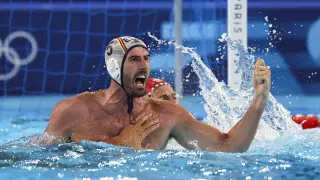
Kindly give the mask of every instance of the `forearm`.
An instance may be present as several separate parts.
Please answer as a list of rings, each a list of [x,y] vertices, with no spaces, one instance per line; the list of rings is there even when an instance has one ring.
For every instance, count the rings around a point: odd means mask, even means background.
[[[268,97],[261,95],[262,96],[254,97],[254,98],[246,113],[242,119],[228,132],[227,141],[228,146],[234,151],[238,152],[242,152],[247,151],[257,131],[261,116],[265,109],[268,101]]]

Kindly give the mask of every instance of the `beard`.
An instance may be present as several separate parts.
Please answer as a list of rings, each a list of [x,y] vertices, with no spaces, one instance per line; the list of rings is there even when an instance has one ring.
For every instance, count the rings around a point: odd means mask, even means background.
[[[143,97],[145,94],[146,90],[142,90],[144,91],[132,91],[131,96],[138,98]]]
[[[137,98],[145,96],[146,89],[146,85],[147,79],[146,77],[144,84],[143,82],[143,88],[137,86],[136,82],[134,80],[134,76],[130,76],[127,74],[123,74],[123,86],[126,92],[127,93],[132,96]]]

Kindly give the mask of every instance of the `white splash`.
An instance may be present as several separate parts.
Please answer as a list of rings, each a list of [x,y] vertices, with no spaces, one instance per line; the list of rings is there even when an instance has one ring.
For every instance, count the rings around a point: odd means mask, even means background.
[[[251,80],[255,57],[249,52],[254,52],[253,48],[246,48],[242,45],[232,40],[224,33],[219,40],[222,43],[226,43],[225,46],[228,46],[239,54],[239,59],[235,62],[238,68],[237,71],[240,71],[242,75],[242,82],[239,90],[234,90],[230,88],[223,82],[219,82],[213,73],[202,61],[200,57],[196,52],[194,48],[185,47],[181,45],[177,44],[172,41],[168,41],[161,40],[149,33],[147,34],[159,44],[164,44],[173,45],[176,49],[180,49],[183,54],[189,54],[193,59],[192,66],[199,79],[201,94],[206,102],[204,106],[206,112],[208,116],[205,118],[205,122],[215,127],[224,132],[228,132],[245,114],[254,96],[254,91],[252,87]],[[264,112],[256,135],[254,140],[263,141],[274,140],[286,131],[292,129],[294,126],[291,120],[290,112],[277,102],[275,98],[270,94],[268,103],[265,112]]]

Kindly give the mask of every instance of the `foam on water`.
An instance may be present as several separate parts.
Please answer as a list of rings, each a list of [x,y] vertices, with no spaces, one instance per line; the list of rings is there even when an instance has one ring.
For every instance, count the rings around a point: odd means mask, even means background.
[[[204,64],[194,48],[185,47],[181,45],[177,44],[172,41],[167,41],[161,40],[149,33],[148,35],[160,45],[172,45],[177,49],[181,50],[182,53],[190,55],[193,58],[192,65],[194,71],[198,76],[201,90],[200,94],[203,96],[206,102],[204,106],[207,116],[204,121],[224,132],[228,132],[245,114],[254,96],[254,90],[252,87],[252,73],[255,61],[255,57],[251,52],[254,48],[247,48],[240,44],[232,40],[225,34],[219,39],[220,43],[226,43],[226,45],[238,53],[239,58],[236,62],[238,69],[236,70],[241,72],[242,80],[240,87],[240,89],[236,90],[230,88],[223,82],[219,82],[211,70]],[[265,111],[262,116],[262,119],[259,125],[255,140],[264,141],[269,141],[277,138],[285,132],[293,129],[296,130],[297,126],[292,123],[291,119],[290,112],[286,109],[270,94],[268,103]]]

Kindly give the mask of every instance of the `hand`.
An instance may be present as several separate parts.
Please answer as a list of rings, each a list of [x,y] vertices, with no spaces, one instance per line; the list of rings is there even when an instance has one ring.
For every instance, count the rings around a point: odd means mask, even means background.
[[[264,97],[268,98],[270,90],[271,84],[271,71],[269,66],[265,66],[264,60],[258,58],[256,62],[252,76],[252,80],[253,86],[255,90],[255,95],[256,97],[261,95]]]
[[[134,124],[129,124],[123,129],[119,135],[119,136],[115,137],[115,144],[118,145],[131,147],[137,149],[144,149],[141,144],[144,138],[154,131],[160,127],[160,125],[159,120],[154,117],[150,114],[146,115],[145,111],[144,113],[142,113],[137,117],[135,119],[133,123]]]

